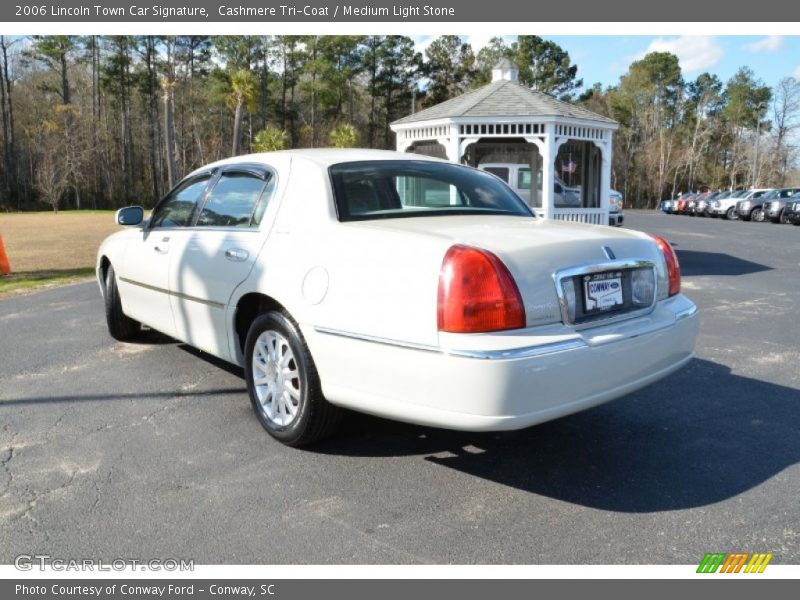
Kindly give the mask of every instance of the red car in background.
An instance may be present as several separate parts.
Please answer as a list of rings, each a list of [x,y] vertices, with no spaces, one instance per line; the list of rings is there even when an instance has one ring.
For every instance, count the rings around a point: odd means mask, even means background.
[[[680,214],[686,214],[687,204],[692,201],[696,198],[696,194],[692,193],[687,193],[680,196],[677,201],[676,206],[675,213]]]

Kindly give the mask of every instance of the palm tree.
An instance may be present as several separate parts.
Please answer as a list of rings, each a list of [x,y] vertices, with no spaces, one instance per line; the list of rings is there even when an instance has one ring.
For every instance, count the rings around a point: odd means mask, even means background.
[[[338,148],[353,148],[358,146],[358,132],[352,124],[348,123],[341,123],[330,132],[329,137],[331,146]]]
[[[269,126],[256,134],[252,145],[255,152],[268,152],[286,149],[289,138],[288,134],[282,129],[273,126]]]
[[[235,111],[234,116],[234,121],[232,151],[232,155],[238,155],[240,151],[241,126],[242,122],[243,112],[246,105],[250,105],[254,102],[256,94],[256,81],[251,71],[245,69],[241,69],[234,72],[231,76],[231,95],[230,99]]]

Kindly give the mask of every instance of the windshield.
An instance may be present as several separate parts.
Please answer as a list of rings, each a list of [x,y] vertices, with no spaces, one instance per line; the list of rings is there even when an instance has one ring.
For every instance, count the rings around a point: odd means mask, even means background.
[[[772,190],[764,195],[762,199],[767,200],[775,199],[780,197],[780,190]]]
[[[339,221],[408,217],[454,215],[501,215],[533,217],[532,211],[510,188],[493,175],[479,170],[447,163],[407,160],[391,161],[369,161],[345,163],[331,166],[330,171]]]

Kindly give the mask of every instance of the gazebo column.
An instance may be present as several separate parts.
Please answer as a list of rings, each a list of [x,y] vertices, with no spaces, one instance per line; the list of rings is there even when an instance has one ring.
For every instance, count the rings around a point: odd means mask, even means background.
[[[555,194],[554,190],[556,173],[555,162],[560,146],[568,140],[562,137],[556,139],[555,134],[551,133],[544,136],[544,143],[539,145],[542,156],[542,207],[544,219],[553,219],[555,212]]]
[[[445,146],[448,158],[449,161],[457,164],[461,164],[461,159],[462,153],[458,125],[453,124],[449,126],[449,139]]]
[[[608,133],[609,140],[597,141],[593,142],[600,149],[601,155],[600,190],[600,207],[607,215],[609,211],[609,194],[611,187],[611,149],[612,147],[611,132]]]
[[[554,195],[555,173],[554,161],[557,151],[554,136],[550,134],[545,136],[545,142],[542,149],[542,205],[543,215],[545,219],[552,219],[554,215]],[[532,187],[536,184],[532,180]]]

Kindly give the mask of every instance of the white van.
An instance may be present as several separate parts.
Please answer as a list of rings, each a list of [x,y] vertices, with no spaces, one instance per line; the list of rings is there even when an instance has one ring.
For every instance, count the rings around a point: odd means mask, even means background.
[[[519,164],[513,163],[485,163],[478,166],[479,169],[489,172],[506,182],[527,204],[531,205],[531,172],[530,165],[523,163]],[[581,194],[579,188],[570,187],[560,178],[556,176],[554,184],[555,208],[581,208]]]

